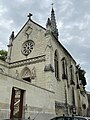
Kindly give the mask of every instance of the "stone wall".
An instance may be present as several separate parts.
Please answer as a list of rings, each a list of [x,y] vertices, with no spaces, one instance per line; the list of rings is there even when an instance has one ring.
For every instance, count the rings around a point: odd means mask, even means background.
[[[54,92],[50,91],[45,89],[29,83],[20,79],[16,79],[16,78],[10,76],[10,75],[2,73],[0,73],[0,96],[3,96],[1,97],[0,98],[0,118],[8,118],[10,114],[10,107],[11,97],[12,91],[12,87],[17,87],[17,88],[25,90],[24,97],[23,107],[24,109],[23,113],[24,117],[26,116],[26,119],[29,115],[30,117],[30,113],[36,113],[41,112],[46,113],[55,114],[55,109],[54,96]],[[25,116],[24,114],[25,112],[26,114]]]

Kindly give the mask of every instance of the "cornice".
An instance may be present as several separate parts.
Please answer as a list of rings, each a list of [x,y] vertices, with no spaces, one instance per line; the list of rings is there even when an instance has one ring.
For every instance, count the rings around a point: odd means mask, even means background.
[[[41,55],[43,56],[39,56],[32,58],[22,60],[10,63],[9,64],[9,68],[13,68],[18,67],[25,65],[32,64],[40,62],[42,62],[46,61],[45,56],[46,55]]]

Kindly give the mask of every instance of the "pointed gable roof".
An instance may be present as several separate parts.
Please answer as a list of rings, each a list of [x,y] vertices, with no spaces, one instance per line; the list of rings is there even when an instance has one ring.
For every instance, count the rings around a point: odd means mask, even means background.
[[[14,38],[15,39],[20,33],[22,31],[29,21],[30,21],[44,30],[45,30],[47,29],[43,27],[39,24],[34,21],[29,17],[29,18],[20,30]],[[70,57],[71,58],[72,58],[76,65],[76,62],[71,55],[60,42],[58,39],[58,36],[57,38],[53,32],[50,34],[52,34],[56,41],[57,43],[58,41],[58,44],[63,48],[61,49],[65,49],[64,50]],[[54,12],[53,8],[52,7],[52,12]],[[50,21],[49,20],[49,22],[50,22]],[[56,29],[57,29],[57,28],[56,27]],[[58,30],[57,31],[58,33]]]
[[[38,26],[44,30],[46,30],[46,28],[42,27],[42,26],[31,19],[29,18],[23,26],[19,31],[14,38],[15,39],[25,27],[29,21],[30,21]]]

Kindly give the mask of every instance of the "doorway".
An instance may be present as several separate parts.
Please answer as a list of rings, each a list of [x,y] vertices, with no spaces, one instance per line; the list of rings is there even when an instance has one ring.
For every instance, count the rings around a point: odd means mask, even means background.
[[[24,94],[24,90],[14,87],[12,89],[11,102],[10,108],[11,112],[10,113],[10,119],[15,118],[22,118],[23,108],[23,100]]]

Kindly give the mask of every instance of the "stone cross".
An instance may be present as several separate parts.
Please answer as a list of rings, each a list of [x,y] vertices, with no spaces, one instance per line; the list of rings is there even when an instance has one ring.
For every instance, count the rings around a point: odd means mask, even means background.
[[[29,17],[29,21],[31,18],[32,14],[30,12],[27,17]]]

